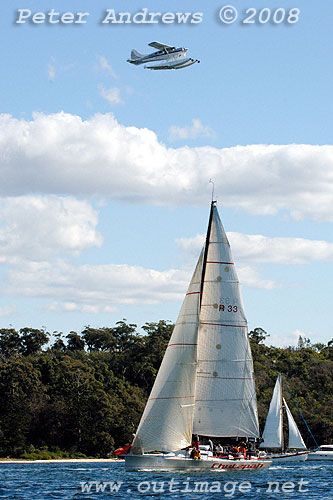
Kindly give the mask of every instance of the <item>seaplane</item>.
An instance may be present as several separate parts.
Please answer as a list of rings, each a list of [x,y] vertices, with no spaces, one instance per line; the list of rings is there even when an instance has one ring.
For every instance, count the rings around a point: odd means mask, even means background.
[[[185,57],[189,49],[181,47],[176,47],[167,45],[156,41],[148,44],[151,48],[152,47],[158,50],[149,54],[142,54],[134,49],[131,52],[131,57],[126,61],[132,64],[137,65],[148,63],[143,68],[153,70],[160,70],[181,69],[190,66],[195,63],[200,61],[196,59]],[[151,65],[150,63],[160,62],[158,61],[167,61],[161,64]]]

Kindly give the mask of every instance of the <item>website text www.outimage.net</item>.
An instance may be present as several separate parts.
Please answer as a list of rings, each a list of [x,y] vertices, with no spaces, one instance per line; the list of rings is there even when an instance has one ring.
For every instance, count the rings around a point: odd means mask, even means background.
[[[231,498],[240,493],[260,492],[264,494],[279,493],[283,494],[296,492],[305,493],[309,491],[308,486],[310,482],[302,478],[298,481],[275,481],[269,482],[259,487],[254,485],[249,481],[195,481],[188,477],[184,480],[178,480],[174,478],[163,481],[141,481],[135,486],[127,487],[125,482],[119,481],[92,481],[80,482],[80,488],[82,493],[118,493],[122,491],[129,493],[135,492],[143,494],[154,493],[221,493],[227,498]]]

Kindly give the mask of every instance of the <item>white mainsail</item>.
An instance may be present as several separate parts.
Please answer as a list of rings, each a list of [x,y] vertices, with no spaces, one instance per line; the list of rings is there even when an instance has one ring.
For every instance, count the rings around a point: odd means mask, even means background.
[[[263,436],[264,441],[260,444],[260,448],[277,448],[282,449],[283,445],[283,432],[282,409],[282,398],[281,377],[280,373],[277,378],[272,397],[264,429]]]
[[[259,437],[259,428],[252,358],[247,333],[247,323],[240,294],[239,284],[230,252],[230,246],[221,222],[214,201],[211,209],[205,249],[199,259],[181,310],[167,348],[159,371],[142,417],[133,443],[132,452],[136,454],[152,451],[176,451],[191,444],[192,433],[214,437]]]
[[[198,361],[195,411],[193,432],[200,435],[216,437],[231,437],[235,436],[250,437],[259,437],[259,429],[252,357],[247,332],[247,324],[240,292],[239,284],[228,240],[218,214],[217,209],[213,204],[210,227],[207,235],[205,269],[202,290],[202,298],[200,314],[200,325],[198,335]]]
[[[196,368],[197,358],[197,336],[199,321],[200,292],[202,269],[203,254],[201,254],[186,295],[161,365],[142,417],[134,440],[132,449],[133,453],[142,453],[146,451],[174,451],[185,447],[191,444],[195,395]]]
[[[288,447],[290,449],[306,450],[307,449],[296,423],[284,398],[283,397],[283,402],[286,410],[288,421],[288,428],[289,432]]]

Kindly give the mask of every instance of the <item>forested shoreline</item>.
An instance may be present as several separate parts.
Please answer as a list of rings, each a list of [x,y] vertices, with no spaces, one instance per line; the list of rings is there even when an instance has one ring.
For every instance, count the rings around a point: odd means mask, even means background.
[[[54,332],[54,342],[50,346],[50,334],[42,329],[23,328],[18,331],[14,329],[0,329],[0,456],[22,458],[80,456],[105,457],[114,449],[131,441],[156,375],[173,328],[172,324],[163,320],[155,323],[147,323],[140,328],[123,320],[116,323],[114,327],[94,328],[87,326],[81,333],[73,332],[66,334]],[[260,423],[262,430],[277,375],[281,373],[285,378],[292,393],[318,443],[331,443],[333,438],[333,376],[333,340],[326,344],[311,344],[310,339],[300,338],[297,347],[280,348],[267,346],[263,342],[268,335],[262,328],[257,328],[249,333],[254,362]],[[293,410],[295,418],[308,446],[312,447],[313,443],[300,416]],[[293,404],[288,393],[284,396],[292,409]]]

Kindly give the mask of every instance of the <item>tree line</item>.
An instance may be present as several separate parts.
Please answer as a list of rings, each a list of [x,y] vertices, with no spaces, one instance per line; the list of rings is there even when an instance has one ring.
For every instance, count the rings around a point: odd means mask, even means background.
[[[82,456],[105,457],[115,448],[130,442],[138,424],[173,328],[171,323],[163,320],[143,325],[140,332],[135,324],[122,320],[112,327],[94,328],[88,325],[79,333],[71,331],[67,334],[54,332],[52,345],[50,341],[51,335],[43,329],[23,328],[18,331],[14,329],[0,329],[0,457],[33,457],[37,450],[44,450],[47,456]],[[278,348],[263,344],[268,335],[261,327],[249,332],[254,364],[261,429],[264,423],[277,374],[281,372],[287,381],[294,398],[318,442],[329,443],[333,436],[332,394],[333,340],[325,344],[311,344],[310,340],[301,337],[297,347]],[[308,446],[314,446],[302,420],[294,414]]]

